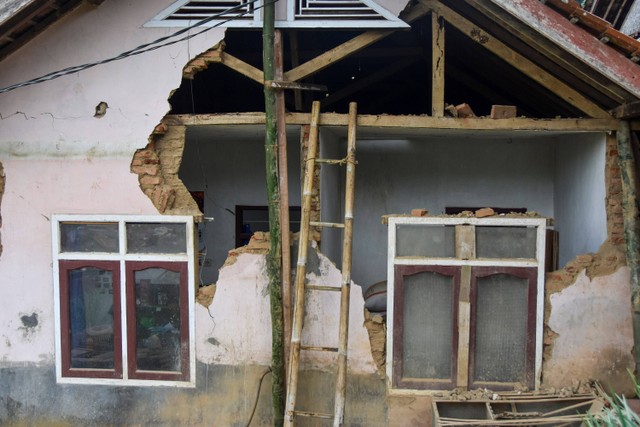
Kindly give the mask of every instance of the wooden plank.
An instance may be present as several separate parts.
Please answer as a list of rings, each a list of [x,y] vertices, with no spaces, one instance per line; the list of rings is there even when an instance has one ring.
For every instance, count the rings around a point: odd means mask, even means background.
[[[455,225],[456,247],[456,258],[464,260],[467,260],[476,258],[475,249],[475,227],[468,225]]]
[[[460,294],[459,293],[458,332],[457,387],[462,387],[467,388],[469,383],[469,362],[470,350],[469,345],[470,341],[471,321],[471,306],[470,302],[471,286],[471,267],[467,265],[461,267]],[[468,227],[473,232],[473,227]]]
[[[280,195],[280,218],[282,273],[281,277],[282,291],[283,330],[284,338],[284,364],[288,367],[290,350],[292,311],[291,257],[289,199],[287,149],[285,107],[284,93],[278,90],[275,94],[278,156],[278,187]],[[283,47],[282,34],[280,30],[275,30],[274,35],[274,79],[281,79],[283,72]]]
[[[327,86],[323,85],[315,84],[310,84],[295,82],[293,82],[278,80],[264,82],[266,85],[272,88],[277,89],[301,90],[318,91],[327,92],[328,90]]]
[[[223,51],[220,55],[222,63],[228,67],[261,84],[263,84],[264,80],[263,71]]]
[[[640,310],[640,224],[638,220],[638,207],[637,200],[638,194],[635,163],[631,143],[631,136],[628,122],[621,120],[619,129],[616,135],[618,155],[618,165],[620,169],[620,176],[622,183],[622,199],[627,261],[630,271],[630,282],[632,298],[632,307],[636,313]],[[634,327],[637,336],[637,329],[640,329],[640,323],[634,320]],[[640,351],[640,341],[636,338],[635,346],[636,351]],[[636,353],[636,360],[640,360],[640,354]]]
[[[367,127],[421,129],[445,130],[504,131],[539,131],[562,132],[603,132],[614,131],[618,129],[619,120],[611,118],[607,119],[536,119],[526,118],[500,119],[496,120],[488,118],[437,118],[426,116],[363,115],[358,115],[358,127]],[[231,113],[188,115],[167,115],[161,122],[167,125],[260,125],[265,123],[265,114],[261,112],[249,112],[245,113]],[[321,117],[321,124],[331,126],[346,126],[348,119],[346,114],[334,113],[323,113]],[[310,115],[306,113],[286,113],[286,123],[292,125],[303,125],[310,123]],[[636,122],[632,124],[631,130],[640,130],[640,122]]]
[[[514,51],[504,44],[469,21],[439,2],[428,0],[422,0],[428,6],[441,15],[450,23],[473,40],[515,68],[522,72],[541,85],[564,99],[570,104],[592,117],[599,118],[611,117],[607,112],[575,90],[564,83],[531,61]]]
[[[444,113],[445,63],[445,38],[444,19],[434,11],[431,15],[432,35],[432,94],[431,99],[432,116],[437,117],[443,117]]]
[[[636,101],[634,102],[626,103],[619,106],[609,111],[613,117],[620,119],[640,118],[640,101]]]
[[[372,30],[364,33],[304,63],[285,73],[284,78],[289,81],[298,81],[318,72],[334,63],[339,61],[348,56],[395,32],[391,30]]]
[[[372,30],[359,35],[348,41],[292,69],[284,74],[285,80],[292,81],[298,81],[318,72],[334,63],[339,61],[346,57],[355,53],[395,32],[395,30]],[[425,15],[428,11],[420,5],[411,9],[408,15],[402,17],[407,22],[411,22]]]

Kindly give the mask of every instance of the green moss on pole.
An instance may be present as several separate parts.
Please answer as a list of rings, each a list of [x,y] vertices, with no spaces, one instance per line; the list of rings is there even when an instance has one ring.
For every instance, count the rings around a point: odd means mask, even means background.
[[[266,179],[269,215],[270,247],[267,263],[267,270],[269,281],[271,315],[272,325],[272,393],[273,425],[277,427],[282,426],[284,420],[285,390],[284,344],[281,278],[280,208],[280,198],[278,186],[278,156],[276,114],[276,97],[273,89],[265,85],[264,89],[265,99],[265,113],[266,117],[265,144]],[[274,38],[275,8],[273,2],[267,2],[263,10],[263,69],[265,82],[273,80],[274,74]]]

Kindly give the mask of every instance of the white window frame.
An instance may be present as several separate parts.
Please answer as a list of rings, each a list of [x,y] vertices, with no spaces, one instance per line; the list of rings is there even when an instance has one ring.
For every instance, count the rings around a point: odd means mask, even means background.
[[[519,218],[499,217],[481,218],[389,216],[387,220],[388,227],[387,306],[387,334],[386,367],[387,387],[390,394],[401,395],[432,394],[443,390],[418,390],[394,387],[392,379],[394,374],[393,357],[395,274],[395,266],[402,265],[459,266],[537,267],[536,324],[534,376],[536,389],[540,388],[542,365],[543,341],[544,300],[546,232],[548,220],[544,218]],[[407,257],[396,256],[396,234],[398,225],[433,225],[454,226],[461,225],[484,226],[515,226],[536,227],[536,259],[486,259],[481,258],[471,259],[424,257],[415,256]],[[458,339],[466,332],[461,331]]]
[[[55,343],[56,377],[58,383],[81,384],[94,384],[128,386],[161,386],[194,388],[196,384],[195,337],[195,258],[194,218],[190,216],[103,215],[54,214],[51,218],[52,228],[53,277],[54,289]],[[152,380],[144,379],[129,379],[127,359],[128,349],[127,329],[126,266],[126,261],[186,262],[187,266],[189,347],[189,381]],[[71,260],[108,261],[119,262],[120,271],[121,333],[123,379],[66,377],[62,376],[62,359],[59,261]],[[186,252],[170,254],[128,254],[126,244],[126,223],[184,223],[186,228]],[[88,223],[118,223],[119,253],[80,252],[62,252],[61,245],[60,224],[65,222]]]

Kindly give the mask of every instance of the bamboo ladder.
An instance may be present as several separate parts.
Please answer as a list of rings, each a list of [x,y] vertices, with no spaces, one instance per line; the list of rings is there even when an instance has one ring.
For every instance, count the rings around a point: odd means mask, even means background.
[[[295,426],[297,416],[327,419],[333,419],[334,427],[342,426],[344,421],[346,385],[348,332],[352,253],[353,218],[355,171],[355,153],[357,108],[356,103],[349,103],[348,141],[346,158],[340,160],[318,159],[318,126],[320,118],[320,103],[315,101],[312,108],[308,151],[305,163],[305,171],[303,189],[303,196],[295,290],[296,299],[294,308],[288,372],[288,382],[284,426]],[[300,355],[300,351],[320,351],[337,352],[337,371],[334,410],[333,414],[296,410]],[[321,286],[309,284],[305,285],[307,256],[311,226],[343,228],[342,269],[341,286]],[[301,339],[304,319],[305,291],[324,292],[339,291],[341,295],[338,343],[338,347],[315,347],[302,345]],[[310,222],[311,203],[314,190],[314,171],[316,164],[337,164],[346,165],[346,174],[344,223]]]

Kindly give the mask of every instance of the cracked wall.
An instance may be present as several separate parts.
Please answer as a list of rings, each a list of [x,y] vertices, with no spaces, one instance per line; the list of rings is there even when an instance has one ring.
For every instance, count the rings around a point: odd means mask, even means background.
[[[635,365],[632,353],[633,343],[629,278],[629,271],[626,265],[624,227],[621,195],[622,191],[616,139],[615,134],[606,136],[605,172],[607,239],[596,253],[578,255],[563,268],[546,275],[543,382],[544,386],[559,387],[570,385],[574,380],[595,379],[621,393],[633,392],[633,387],[626,369],[635,370]]]
[[[137,174],[140,188],[151,201],[159,213],[170,215],[191,215],[201,219],[203,215],[190,193],[178,176],[185,143],[186,126],[168,126],[161,124],[156,127],[148,142],[147,146],[143,149],[136,150],[130,168],[131,172]]]

